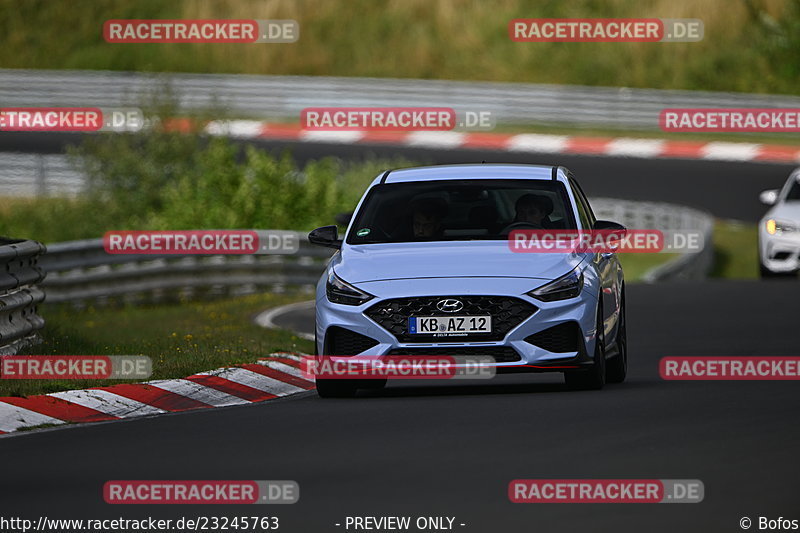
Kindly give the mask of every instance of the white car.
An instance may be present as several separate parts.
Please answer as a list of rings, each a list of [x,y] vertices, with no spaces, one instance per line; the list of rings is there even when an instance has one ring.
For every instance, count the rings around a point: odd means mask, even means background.
[[[758,226],[760,269],[761,277],[796,276],[800,266],[800,168],[793,171],[782,189],[765,190],[759,195],[762,203],[772,206],[760,221]]]

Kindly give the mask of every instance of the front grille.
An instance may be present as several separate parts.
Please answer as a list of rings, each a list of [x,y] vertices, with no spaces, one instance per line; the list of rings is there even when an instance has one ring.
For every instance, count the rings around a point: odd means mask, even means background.
[[[337,326],[332,326],[326,331],[324,355],[357,355],[377,345],[378,341],[369,337],[360,334]]]
[[[447,348],[406,348],[391,350],[388,355],[411,356],[490,356],[495,358],[496,362],[514,362],[522,360],[514,348],[503,346],[469,347],[458,346]]]
[[[444,338],[455,338],[466,341],[479,341],[502,340],[507,333],[539,309],[535,306],[518,298],[499,296],[445,296],[401,298],[387,300],[377,303],[365,311],[365,315],[377,323],[402,342],[421,342],[440,341]],[[414,335],[408,334],[408,318],[412,316],[418,317],[431,316],[451,316],[471,316],[488,315],[492,317],[492,333],[487,333],[458,335],[460,336]],[[436,308],[436,304],[445,299],[455,299],[463,302],[463,308],[456,313],[445,313]]]
[[[529,336],[524,339],[528,343],[537,346],[550,352],[559,353],[580,351],[582,346],[581,331],[579,325],[575,322],[565,322]]]

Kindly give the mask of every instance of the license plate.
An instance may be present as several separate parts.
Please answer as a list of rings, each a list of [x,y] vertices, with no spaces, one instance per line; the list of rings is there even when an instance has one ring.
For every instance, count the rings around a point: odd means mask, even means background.
[[[434,316],[430,317],[409,317],[409,334],[446,335],[453,335],[473,333],[491,333],[491,316]]]

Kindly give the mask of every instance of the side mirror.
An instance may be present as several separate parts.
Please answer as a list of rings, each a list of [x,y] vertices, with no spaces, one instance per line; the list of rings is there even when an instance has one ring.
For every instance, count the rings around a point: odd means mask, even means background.
[[[318,228],[312,231],[308,235],[308,239],[310,243],[331,248],[340,249],[342,244],[342,240],[338,238],[338,231],[337,226],[333,225]]]
[[[773,205],[778,201],[779,190],[775,189],[767,190],[761,192],[759,196],[760,201],[764,204],[769,205]]]
[[[352,219],[353,212],[343,212],[335,215],[334,219],[339,226],[347,227]]]
[[[621,224],[612,221],[602,220],[597,220],[594,224],[592,230],[611,231],[626,232],[627,228]]]

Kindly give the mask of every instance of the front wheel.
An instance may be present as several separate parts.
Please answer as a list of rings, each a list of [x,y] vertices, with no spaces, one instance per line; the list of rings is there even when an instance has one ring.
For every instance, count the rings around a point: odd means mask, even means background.
[[[593,364],[589,369],[585,370],[566,372],[564,374],[566,384],[570,389],[577,390],[598,390],[602,389],[605,383],[606,370],[603,322],[602,313],[602,302],[598,302],[598,314],[596,322],[596,336],[594,353],[593,358]]]
[[[316,379],[315,384],[317,393],[320,398],[350,398],[355,396],[358,388],[357,384],[355,380],[335,379]],[[318,340],[315,327],[314,351],[318,356]]]
[[[337,379],[316,379],[316,389],[319,397],[324,398],[351,398],[355,396],[358,389],[355,380]]]
[[[609,383],[620,383],[624,382],[627,372],[627,360],[628,356],[627,351],[626,319],[625,293],[623,288],[622,292],[620,309],[619,322],[616,343],[618,354],[607,361],[606,380]]]
[[[792,271],[788,272],[776,272],[772,271],[766,267],[763,263],[759,263],[759,271],[761,279],[771,279],[792,278],[797,276],[797,272]]]

